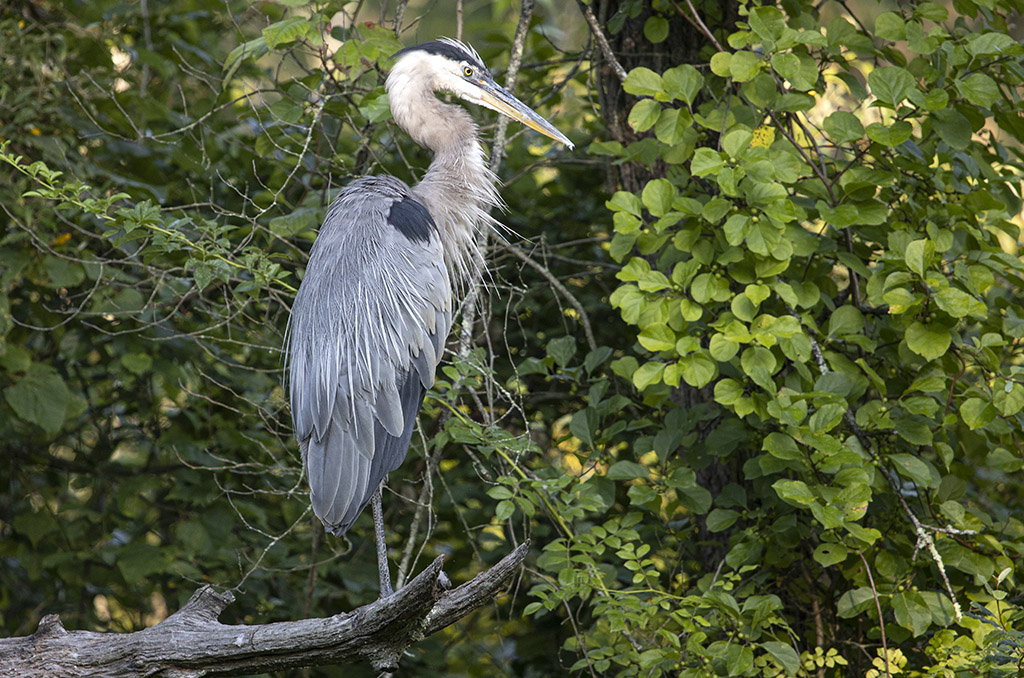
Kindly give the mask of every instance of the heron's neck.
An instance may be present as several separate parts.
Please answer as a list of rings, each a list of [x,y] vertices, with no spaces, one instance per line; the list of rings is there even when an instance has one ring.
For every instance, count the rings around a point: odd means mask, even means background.
[[[425,176],[413,189],[414,194],[427,208],[438,226],[444,248],[446,264],[456,284],[463,284],[475,278],[481,270],[483,261],[484,227],[496,222],[490,215],[491,208],[502,206],[495,185],[496,177],[486,166],[475,123],[467,111],[460,106],[442,103],[432,92],[425,91],[425,96],[410,97],[405,105],[391,106],[395,119],[416,141],[434,152],[434,158]]]

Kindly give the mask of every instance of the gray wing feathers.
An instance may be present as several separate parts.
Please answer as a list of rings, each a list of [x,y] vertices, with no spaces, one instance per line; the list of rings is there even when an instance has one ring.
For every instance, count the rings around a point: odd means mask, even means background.
[[[312,250],[306,274],[293,306],[288,333],[289,386],[293,419],[309,480],[314,511],[332,533],[341,534],[351,526],[385,475],[396,468],[404,458],[425,390],[434,384],[434,376],[451,324],[451,289],[438,236],[431,223],[428,238],[408,238],[387,222],[391,204],[411,197],[407,186],[391,176],[356,180],[344,190],[332,206]]]

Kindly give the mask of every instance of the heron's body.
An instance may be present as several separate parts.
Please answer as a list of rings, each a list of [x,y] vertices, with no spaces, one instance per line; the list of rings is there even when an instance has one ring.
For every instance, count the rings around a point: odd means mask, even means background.
[[[386,83],[395,122],[435,155],[425,176],[414,188],[391,176],[360,178],[348,184],[331,207],[315,243],[292,310],[288,336],[288,365],[293,422],[308,475],[314,512],[334,535],[344,534],[373,497],[384,477],[404,460],[425,390],[431,387],[451,324],[454,288],[476,274],[483,262],[477,233],[492,221],[489,210],[501,204],[471,117],[462,107],[441,102],[433,93],[443,89],[510,115],[566,144],[569,140],[493,82],[475,51],[455,41],[438,41],[404,49]]]
[[[290,384],[294,423],[310,481],[314,511],[330,531],[341,535],[351,526],[385,476],[403,461],[425,389],[431,387],[451,322],[452,300],[451,285],[438,229],[425,208],[404,183],[392,176],[361,178],[350,183],[333,204],[311,252],[308,266],[326,274],[303,281],[296,299],[290,325]]]

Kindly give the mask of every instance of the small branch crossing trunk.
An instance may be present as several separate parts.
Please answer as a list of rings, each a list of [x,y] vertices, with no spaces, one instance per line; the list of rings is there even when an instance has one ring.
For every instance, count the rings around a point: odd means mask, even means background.
[[[34,635],[0,640],[0,675],[24,678],[73,678],[88,676],[98,678],[170,677],[177,678],[255,674],[298,667],[368,661],[377,672],[394,673],[405,650],[416,642],[440,630],[494,599],[496,593],[517,574],[528,550],[528,542],[519,546],[493,567],[459,587],[448,591],[448,579],[442,570],[442,556],[396,593],[353,611],[324,618],[256,625],[223,625],[217,620],[221,612],[235,600],[231,592],[219,593],[207,586],[199,589],[181,609],[154,627],[128,634],[65,630],[56,614],[44,617]]]

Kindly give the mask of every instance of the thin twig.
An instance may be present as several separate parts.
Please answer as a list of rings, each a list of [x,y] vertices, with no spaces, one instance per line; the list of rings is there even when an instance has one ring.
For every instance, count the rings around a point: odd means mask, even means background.
[[[617,60],[590,6],[578,1],[579,6],[589,27],[592,34],[597,42],[606,61],[609,63],[620,82],[624,82],[627,78],[627,74],[625,70]]]
[[[879,598],[870,568],[864,555],[858,550],[859,555],[865,568],[876,607],[879,623],[883,653],[885,671],[887,678],[891,678],[888,655],[886,634],[884,628],[884,621],[881,610]]]
[[[464,19],[464,0],[457,0],[456,9],[456,39],[460,41],[462,40]]]
[[[505,81],[505,89],[510,92],[514,92],[520,68],[527,35],[534,8],[534,0],[522,0],[521,12],[513,41],[509,64]],[[491,152],[490,163],[491,172],[497,173],[504,155],[507,131],[510,119],[505,116],[499,116]]]
[[[688,7],[696,24],[701,31],[711,42],[716,49],[721,52],[727,51],[715,37],[713,34],[703,21],[691,1],[692,0],[685,0]]]
[[[400,0],[396,6],[394,22],[394,32],[397,39],[401,37],[402,26],[404,21],[404,15],[408,4],[408,0]]]
[[[536,270],[568,301],[578,313],[590,351],[596,350],[597,346],[589,319],[583,306],[565,286],[565,285],[554,276],[549,269],[529,256],[518,247],[508,243],[502,243],[502,246],[522,261]]]

